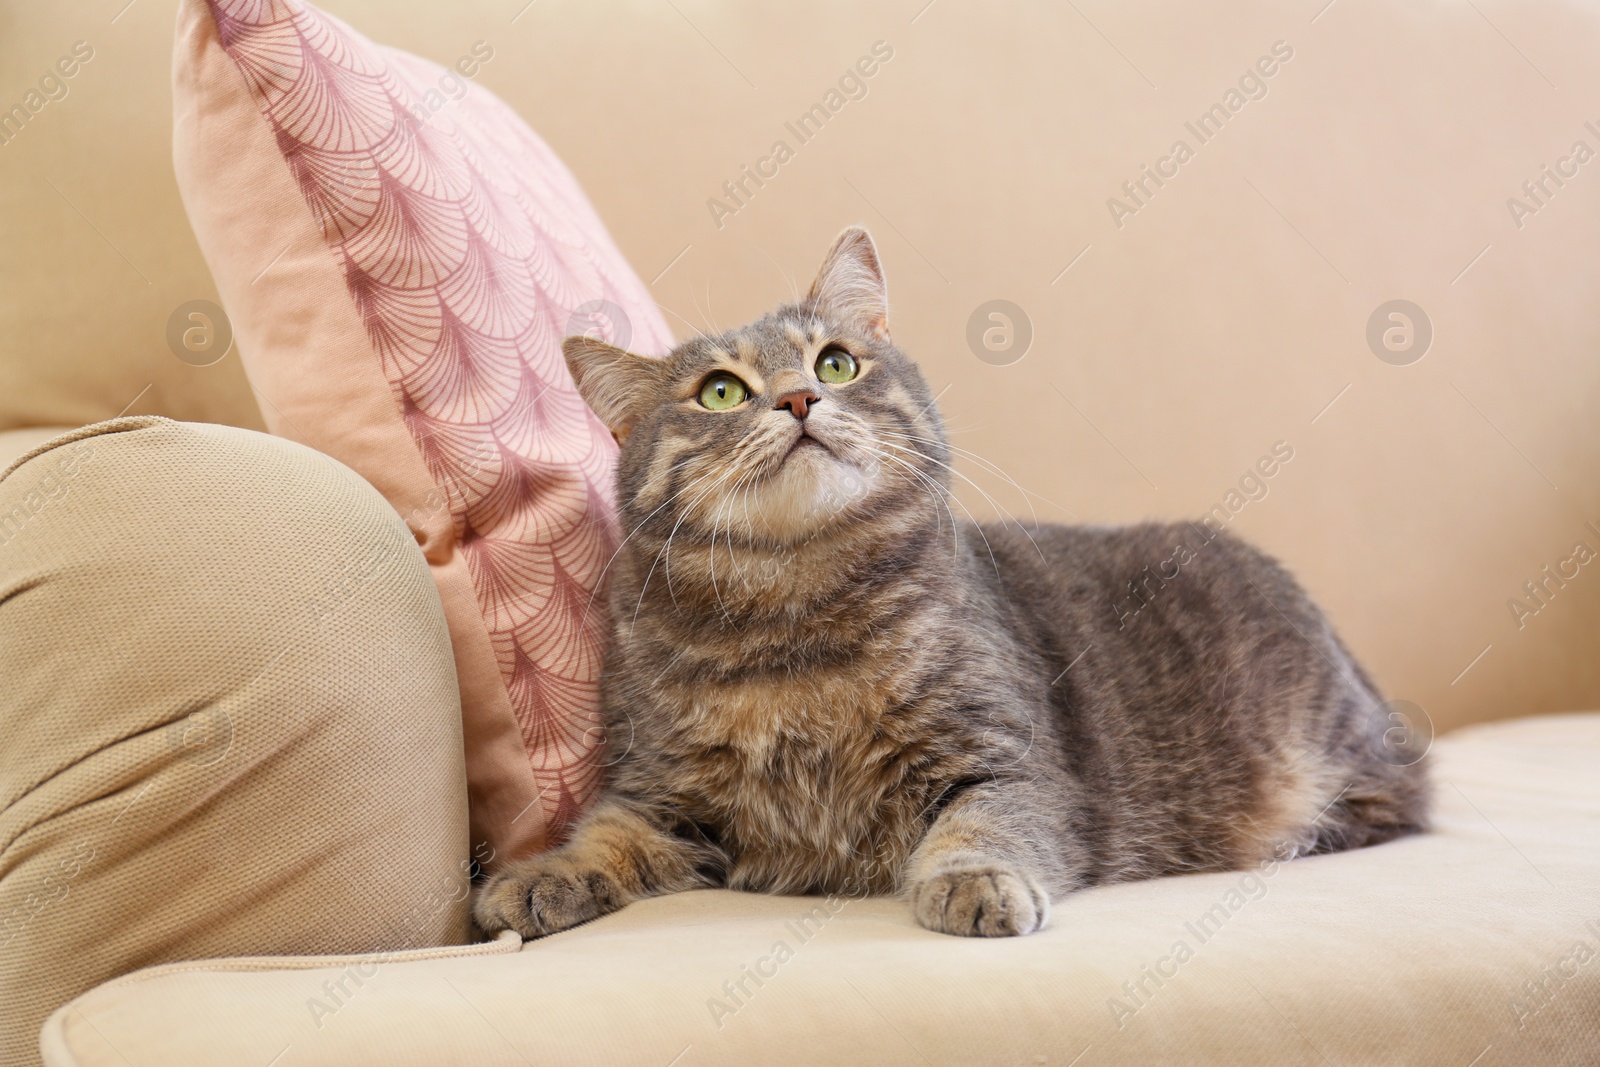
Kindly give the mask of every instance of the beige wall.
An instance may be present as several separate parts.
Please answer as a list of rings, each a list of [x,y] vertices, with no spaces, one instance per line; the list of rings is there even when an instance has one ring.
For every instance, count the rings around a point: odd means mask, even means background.
[[[59,80],[54,95],[19,131],[0,126],[0,282],[0,430],[29,424],[76,425],[123,414],[151,413],[264,428],[235,356],[212,368],[197,368],[174,357],[166,343],[169,313],[188,300],[217,298],[188,226],[172,175],[170,65],[175,3],[136,3],[111,22],[125,2],[40,4],[0,0],[0,118],[35,92],[47,75]],[[56,65],[65,59],[75,74],[62,80]],[[77,43],[92,58],[80,63],[72,52]]]
[[[1581,540],[1600,551],[1600,450],[1595,417],[1600,392],[1600,158],[1587,164],[1518,228],[1505,202],[1580,139],[1599,152],[1600,14],[1577,4],[1436,3],[1230,4],[1225,14],[1177,3],[976,5],[953,0],[787,5],[489,0],[423,6],[330,1],[326,6],[377,39],[450,63],[481,39],[496,51],[475,82],[505,96],[568,161],[678,332],[740,322],[803,287],[830,237],[850,221],[872,226],[889,268],[895,334],[940,391],[955,442],[1003,470],[1022,491],[968,461],[960,497],[976,515],[1035,511],[1041,519],[1094,522],[1194,516],[1216,505],[1279,440],[1295,455],[1229,525],[1291,563],[1392,695],[1420,703],[1439,725],[1600,704],[1600,565],[1586,567],[1520,630],[1506,602]],[[169,176],[167,66],[172,3],[142,0],[111,24],[121,0],[90,16],[0,3],[0,103],[8,104],[75,39],[92,39],[97,57],[0,155],[0,200],[9,251],[0,267],[0,324],[14,349],[0,364],[0,425],[103,417],[156,381],[135,411],[249,422],[248,395],[235,359],[195,369],[166,353],[164,319],[181,300],[211,295]],[[1380,362],[1364,339],[1369,315],[1396,297],[1420,304],[1434,325],[1431,350],[1409,367]],[[1005,367],[979,361],[964,340],[972,310],[994,297],[1019,304],[1035,331],[1027,356]],[[895,52],[809,144],[784,129],[879,40]],[[1294,53],[1208,144],[1185,129],[1280,40]],[[1106,202],[1182,137],[1195,153],[1120,229]],[[706,202],[783,138],[795,155],[719,228]],[[73,373],[47,382],[18,362],[56,355]],[[101,233],[42,182],[49,176]]]

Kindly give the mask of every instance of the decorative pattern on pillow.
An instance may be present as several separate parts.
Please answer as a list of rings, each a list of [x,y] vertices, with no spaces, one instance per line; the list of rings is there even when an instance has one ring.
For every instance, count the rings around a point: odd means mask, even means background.
[[[240,72],[334,257],[417,451],[442,495],[537,782],[545,826],[555,833],[575,817],[598,783],[598,683],[605,605],[596,592],[617,540],[610,487],[616,445],[574,390],[559,349],[562,338],[591,324],[573,314],[603,307],[600,332],[639,351],[666,351],[671,336],[643,286],[618,254],[565,167],[510,109],[478,85],[447,106],[436,106],[446,71],[416,57],[374,45],[341,22],[297,0],[207,0],[219,41]]]

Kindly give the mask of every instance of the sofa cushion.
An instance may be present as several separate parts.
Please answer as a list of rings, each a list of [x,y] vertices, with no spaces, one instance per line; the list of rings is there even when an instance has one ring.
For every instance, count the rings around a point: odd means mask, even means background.
[[[1600,1060],[1600,748],[1600,713],[1525,720],[1461,731],[1437,742],[1438,831],[1361,851],[1302,859],[1255,871],[1170,878],[1091,890],[1059,901],[1046,931],[1020,939],[956,939],[918,929],[900,901],[781,898],[710,890],[656,899],[500,956],[404,963],[317,961],[227,961],[146,971],[108,983],[55,1014],[41,1040],[50,1067],[96,1067],[135,1062],[313,1065],[566,1064],[1012,1064],[1291,1063],[1588,1064]]]
[[[345,461],[379,488],[408,520],[439,585],[453,637],[461,686],[474,836],[499,857],[535,850],[575,817],[599,781],[598,675],[604,624],[594,593],[617,540],[610,495],[616,445],[579,398],[560,353],[563,336],[592,329],[648,352],[670,346],[666,325],[563,165],[511,110],[468,78],[494,51],[486,42],[452,70],[379,46],[300,0],[187,0],[181,7],[174,64],[175,162],[189,215],[228,309],[252,382],[265,399],[269,427]]]
[[[0,1065],[35,1063],[38,1027],[55,1007],[108,978],[154,963],[222,955],[397,950],[465,941],[468,847],[459,712],[447,631],[435,588],[409,531],[383,499],[349,469],[298,444],[251,431],[139,416],[92,425],[44,443],[0,478]]]

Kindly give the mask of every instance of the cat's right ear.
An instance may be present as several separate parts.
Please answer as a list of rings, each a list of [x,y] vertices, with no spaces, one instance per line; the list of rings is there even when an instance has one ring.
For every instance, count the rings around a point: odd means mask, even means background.
[[[654,402],[665,371],[665,363],[661,360],[637,355],[597,339],[581,335],[566,337],[562,347],[566,362],[582,398],[612,433],[619,445],[623,443],[644,411]]]
[[[853,226],[841,232],[830,249],[807,295],[807,302],[822,311],[884,340],[888,340],[887,319],[888,305],[886,284],[880,260],[873,240],[865,227]]]

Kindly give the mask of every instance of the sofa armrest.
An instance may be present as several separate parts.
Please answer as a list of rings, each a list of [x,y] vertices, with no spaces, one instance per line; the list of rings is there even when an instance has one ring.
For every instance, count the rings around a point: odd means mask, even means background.
[[[244,430],[143,416],[96,424],[56,438],[0,478],[0,955],[0,1063],[37,1063],[37,1029],[53,1008],[102,981],[153,963],[227,955],[352,953],[459,943],[468,939],[466,802],[456,678],[442,610],[423,558],[401,519],[374,489],[343,465],[298,444]]]

